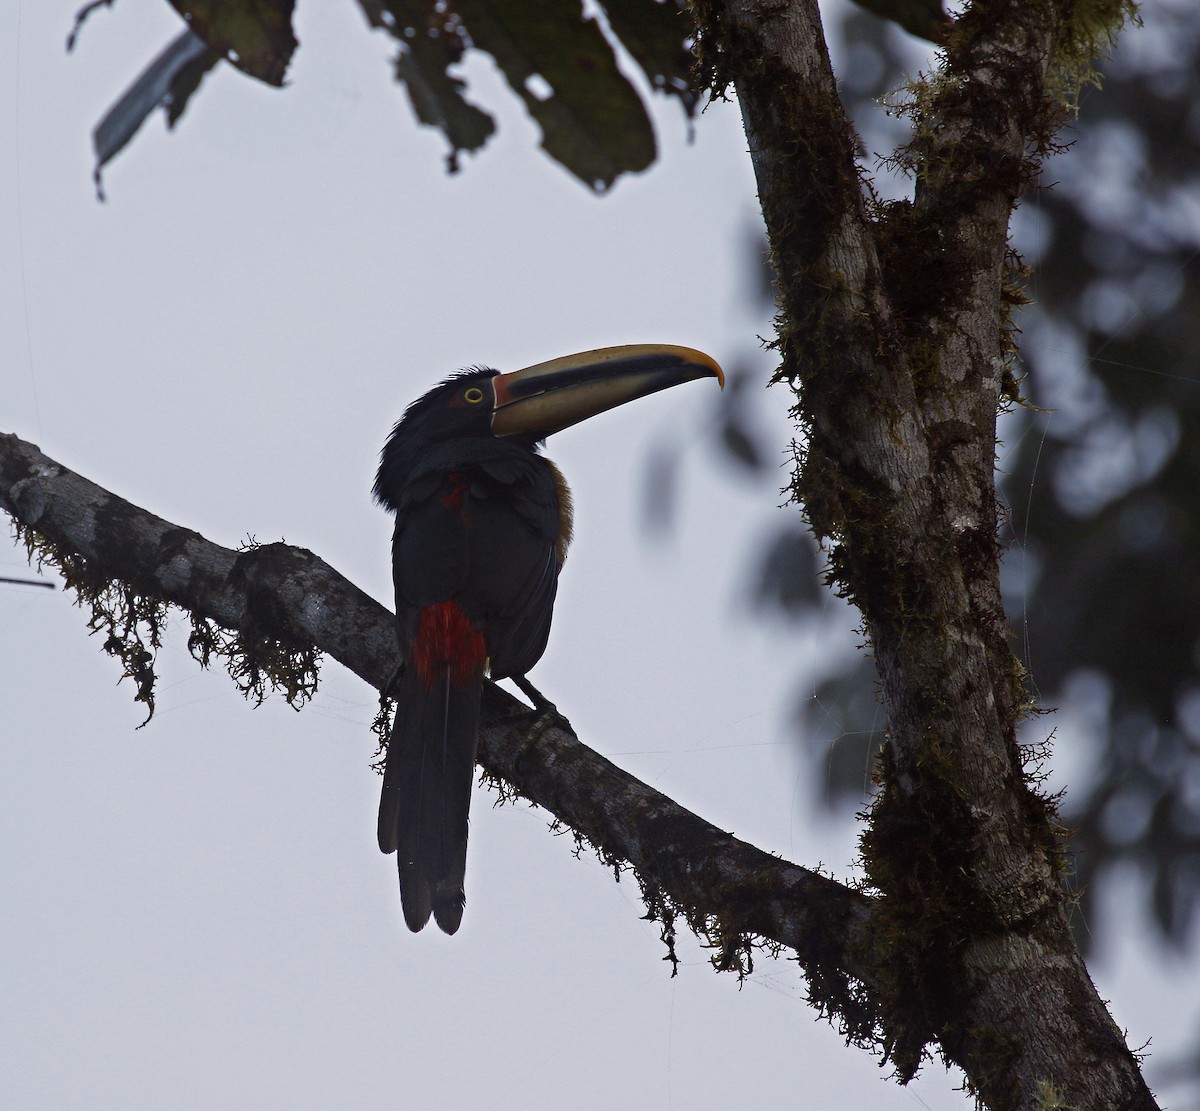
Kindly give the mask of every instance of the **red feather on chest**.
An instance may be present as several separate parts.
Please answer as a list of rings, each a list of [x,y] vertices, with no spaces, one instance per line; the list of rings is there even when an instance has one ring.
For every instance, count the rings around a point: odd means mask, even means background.
[[[453,471],[447,477],[450,487],[449,491],[441,497],[442,504],[457,511],[464,522],[469,525],[470,523],[463,506],[465,495],[471,483],[458,471]]]

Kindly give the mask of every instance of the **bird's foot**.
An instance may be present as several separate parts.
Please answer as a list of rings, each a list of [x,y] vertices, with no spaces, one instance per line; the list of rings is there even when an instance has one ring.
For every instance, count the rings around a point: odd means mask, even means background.
[[[518,763],[540,738],[552,727],[559,727],[576,737],[575,731],[569,720],[559,711],[555,705],[523,677],[512,676],[513,682],[533,704],[533,709],[526,716],[533,718],[532,724],[522,739],[514,760],[514,764]]]
[[[537,723],[541,723],[544,718],[546,723],[541,726],[539,734],[552,725],[558,725],[575,736],[575,732],[568,719],[559,711],[554,703],[547,698],[523,676],[513,676],[512,681],[530,701],[533,705],[533,712],[538,715]]]

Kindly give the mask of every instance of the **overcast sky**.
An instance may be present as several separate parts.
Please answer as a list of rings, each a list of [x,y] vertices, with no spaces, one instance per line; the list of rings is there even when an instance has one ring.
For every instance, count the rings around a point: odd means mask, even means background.
[[[814,1015],[795,964],[761,958],[746,986],[712,972],[693,943],[673,980],[655,927],[641,920],[637,891],[548,831],[545,813],[475,793],[464,924],[455,938],[403,928],[394,863],[375,848],[374,691],[327,660],[316,700],[299,715],[275,698],[251,710],[221,671],[204,674],[186,653],[187,621],[175,616],[159,659],[158,712],[150,725],[66,593],[5,587],[0,590],[0,821],[3,1103],[18,1109],[479,1107],[485,1109],[656,1107],[962,1108],[969,1103],[937,1064],[906,1091]],[[676,105],[656,102],[661,164],[600,200],[536,152],[537,134],[485,60],[468,66],[473,97],[501,115],[499,136],[455,178],[444,175],[442,138],[416,126],[388,67],[393,47],[349,4],[300,4],[290,87],[280,93],[219,66],[171,136],[157,114],[106,174],[107,204],[94,199],[89,130],[180,25],[162,0],[125,0],[91,18],[72,57],[62,49],[78,2],[4,5],[1,15],[0,426],[139,505],[225,545],[281,539],[310,548],[390,606],[390,520],[368,497],[378,450],[405,404],[453,369],[483,362],[506,370],[597,345],[680,342],[768,372],[754,337],[769,334],[770,318],[747,292],[748,243],[759,216],[736,108],[718,105],[697,121],[693,143]],[[591,745],[718,825],[788,858],[852,876],[854,828],[812,816],[815,790],[788,729],[804,660],[854,645],[852,619],[835,635],[756,620],[747,603],[748,560],[779,514],[778,479],[756,485],[733,478],[704,435],[715,384],[699,381],[559,434],[549,446],[576,493],[578,537],[563,576],[549,651],[532,676]],[[1195,1009],[1175,970],[1138,962],[1136,922],[1097,973],[1132,1044],[1180,1045]],[[676,528],[656,542],[641,527],[646,469],[654,442],[665,438],[683,453]],[[788,396],[776,389],[758,403],[783,465]],[[28,574],[16,548],[1,548],[0,575]]]

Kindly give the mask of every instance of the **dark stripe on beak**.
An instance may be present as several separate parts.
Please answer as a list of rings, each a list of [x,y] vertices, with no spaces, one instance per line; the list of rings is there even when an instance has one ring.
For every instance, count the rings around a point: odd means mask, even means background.
[[[664,345],[632,345],[599,349],[557,359],[494,378],[495,408],[492,427],[495,435],[534,435],[540,438],[632,400],[702,377],[715,377],[723,388],[725,378],[718,364],[706,354],[689,348]]]

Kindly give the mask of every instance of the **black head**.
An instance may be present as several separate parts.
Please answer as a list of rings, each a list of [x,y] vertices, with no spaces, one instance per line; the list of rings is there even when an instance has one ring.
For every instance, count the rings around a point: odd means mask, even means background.
[[[397,507],[395,500],[404,481],[418,463],[434,451],[453,441],[493,438],[491,424],[494,411],[495,397],[492,381],[499,373],[489,367],[467,369],[452,376],[410,404],[393,429],[382,451],[373,491],[376,501],[394,511]]]

